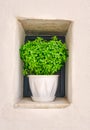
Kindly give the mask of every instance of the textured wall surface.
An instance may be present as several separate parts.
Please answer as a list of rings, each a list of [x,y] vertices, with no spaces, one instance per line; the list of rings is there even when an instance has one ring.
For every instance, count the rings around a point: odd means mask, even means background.
[[[0,130],[56,130],[90,130],[90,0],[67,0],[69,1],[63,0],[64,1],[58,0],[36,0],[38,1],[32,0],[0,0]],[[17,27],[16,17],[23,17],[41,19],[63,19],[70,20],[74,21],[73,28],[73,37],[72,41],[73,57],[72,81],[72,104],[68,107],[64,109],[42,109],[44,110],[38,109],[15,109],[13,106],[15,100],[15,96],[17,93],[16,89],[17,85],[18,76],[17,71],[18,70],[17,66],[15,66],[18,61],[17,57],[16,56],[18,55],[17,51],[18,45],[17,38],[19,34],[19,33],[15,34]],[[19,37],[23,37],[21,34]]]

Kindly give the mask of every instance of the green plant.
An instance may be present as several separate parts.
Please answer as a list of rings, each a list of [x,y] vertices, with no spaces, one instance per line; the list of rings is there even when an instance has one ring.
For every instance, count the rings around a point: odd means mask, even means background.
[[[39,75],[51,75],[55,73],[56,72],[61,69],[61,68],[64,64],[65,63],[68,56],[68,51],[66,47],[66,44],[64,43],[55,36],[49,41],[47,41],[40,37],[37,37],[35,40],[26,42],[26,44],[22,45],[20,49],[20,57],[24,64],[23,69],[24,67],[23,74],[26,75],[32,74]]]

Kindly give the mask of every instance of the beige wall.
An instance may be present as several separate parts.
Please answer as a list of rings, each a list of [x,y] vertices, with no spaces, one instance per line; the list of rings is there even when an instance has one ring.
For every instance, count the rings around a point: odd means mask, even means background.
[[[0,0],[0,130],[26,130],[24,129],[31,130],[85,130],[89,130],[90,128],[90,12],[90,1],[88,0],[67,0],[69,1],[63,0],[64,1],[58,0],[36,0],[38,1],[32,0]],[[16,18],[14,17],[20,17],[18,16],[23,17],[33,18],[60,19],[72,20],[74,21],[73,28],[72,51],[73,49],[72,66],[73,64],[72,75],[72,104],[68,107],[64,109],[42,109],[44,110],[40,109],[35,110],[31,109],[15,109],[13,106],[15,100],[15,96],[17,93],[17,88],[16,90],[18,77],[17,72],[18,69],[15,63],[18,62],[17,55],[17,47],[18,43],[16,39],[19,34],[18,35],[16,34],[17,26]]]

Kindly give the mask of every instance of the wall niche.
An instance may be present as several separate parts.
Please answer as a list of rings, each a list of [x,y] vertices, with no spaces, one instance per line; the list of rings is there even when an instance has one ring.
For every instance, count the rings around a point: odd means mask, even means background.
[[[53,102],[48,103],[44,103],[32,102],[32,100],[30,98],[31,94],[32,95],[30,90],[29,87],[28,78],[22,75],[21,69],[19,71],[19,76],[20,76],[22,80],[21,81],[22,83],[18,86],[22,88],[22,90],[20,96],[18,94],[19,100],[15,105],[17,107],[35,108],[60,108],[68,106],[72,100],[72,75],[72,64],[71,60],[72,56],[71,50],[72,52],[72,45],[71,41],[72,37],[72,21],[68,20],[60,20],[52,19],[54,20],[44,19],[34,19],[18,18],[18,25],[20,26],[19,28],[20,30],[18,31],[22,34],[23,38],[23,41],[24,42],[20,43],[20,45],[24,43],[28,40],[33,40],[38,36],[40,36],[47,40],[51,39],[51,37],[55,35],[61,40],[67,44],[67,48],[69,49],[69,57],[67,62],[64,66],[61,71],[57,72],[60,74],[60,78],[58,84],[58,88],[56,94],[57,99]],[[19,59],[20,64],[18,64],[20,69],[21,67],[22,69],[22,64],[20,59]],[[22,41],[22,40],[19,39],[19,41]]]

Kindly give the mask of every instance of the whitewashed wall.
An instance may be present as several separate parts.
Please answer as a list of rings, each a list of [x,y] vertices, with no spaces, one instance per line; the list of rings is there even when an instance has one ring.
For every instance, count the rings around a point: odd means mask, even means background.
[[[89,130],[90,128],[90,1],[88,0],[62,0],[64,1],[58,0],[36,0],[38,1],[32,0],[0,0],[0,130],[26,130],[24,129],[31,130],[85,130]],[[16,47],[18,43],[16,43],[16,34],[15,34],[17,27],[16,17],[38,18],[55,19],[61,19],[72,20],[74,21],[73,30],[73,38],[72,42],[73,46],[73,68],[72,73],[73,71],[72,98],[72,104],[68,107],[64,109],[35,109],[15,109],[13,106],[15,95],[15,85],[17,88],[17,84],[14,82],[19,79],[15,78],[15,74],[18,78],[16,70],[18,69],[15,65],[16,61],[16,57],[17,51],[16,53],[17,48]]]

